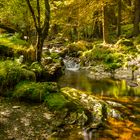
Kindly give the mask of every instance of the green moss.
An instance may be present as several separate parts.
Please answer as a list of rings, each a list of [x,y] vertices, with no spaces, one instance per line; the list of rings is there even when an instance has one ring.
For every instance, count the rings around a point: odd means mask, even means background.
[[[49,108],[55,110],[53,109],[57,110],[61,109],[65,107],[66,107],[66,106],[68,102],[65,98],[61,93],[52,93],[54,94],[50,94],[46,97],[45,101],[47,104]]]
[[[27,61],[29,61],[33,62],[35,59],[35,50],[32,46],[28,46],[30,45],[24,40],[20,39],[19,35],[17,34],[11,36],[4,34],[5,35],[1,35],[0,38],[0,55],[2,58],[5,57],[19,57],[20,55],[24,55],[24,59]]]
[[[58,53],[53,52],[53,53],[50,54],[50,57],[53,59],[58,59],[60,57]]]
[[[132,41],[128,39],[123,38],[119,40],[118,40],[116,44],[117,46],[117,51],[119,51],[126,54],[129,53],[136,53],[138,51],[136,47],[133,42],[134,41]]]
[[[39,83],[33,82],[29,82],[25,81],[27,82],[20,82],[16,87],[13,94],[13,97],[15,97],[19,99],[25,99],[35,101],[44,101],[47,96],[51,93],[58,92],[57,84],[52,82],[41,82],[43,83],[37,82]]]
[[[88,51],[84,52],[82,57],[80,58],[85,57],[87,61],[103,61],[110,52],[110,50],[109,49],[97,46],[96,45],[93,49]]]
[[[104,62],[107,63],[122,63],[122,61],[124,57],[124,55],[120,53],[111,53],[107,55]]]
[[[13,35],[14,36],[9,37],[9,39],[13,44],[18,45],[27,46],[28,45],[27,41],[21,39],[21,38],[20,34],[17,33]]]

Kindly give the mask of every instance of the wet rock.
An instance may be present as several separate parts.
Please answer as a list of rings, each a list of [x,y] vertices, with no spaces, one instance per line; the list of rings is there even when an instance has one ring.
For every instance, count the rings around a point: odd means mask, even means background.
[[[121,104],[116,102],[110,101],[106,101],[108,104],[114,107],[125,107]]]
[[[8,110],[6,110],[1,112],[0,111],[0,115],[4,117],[8,117],[7,118],[10,116],[11,112]]]
[[[132,69],[130,68],[125,69],[127,68],[118,68],[120,69],[116,69],[114,74],[114,78],[117,79],[132,79]]]
[[[52,118],[52,114],[46,113],[44,113],[44,117],[48,120],[50,120]]]
[[[87,71],[89,71],[88,76],[89,78],[98,80],[102,79],[109,78],[111,77],[111,73],[105,70],[104,66],[102,65],[99,65],[92,67]]]
[[[50,57],[45,57],[47,58],[43,58],[42,62],[41,62],[44,66],[52,63],[53,61],[54,60]]]
[[[51,63],[50,65],[46,65],[45,67],[45,71],[46,70],[48,74],[48,78],[51,80],[55,79],[60,76],[62,75],[62,66],[58,63]]]
[[[90,95],[78,90],[66,87],[67,88],[62,88],[61,90],[64,96],[69,100],[74,103],[78,106],[84,109],[83,114],[82,113],[78,114],[81,115],[82,121],[80,122],[81,124],[81,126],[83,126],[87,124],[90,125],[87,127],[94,128],[99,127],[99,124],[102,124],[107,118],[108,117],[120,118],[121,117],[120,112],[114,109],[105,102],[94,96]],[[76,114],[74,114],[74,118],[76,118]],[[75,122],[75,119],[73,119],[73,122]],[[77,116],[77,120],[78,122],[78,118]]]
[[[14,106],[11,108],[15,109],[19,109],[21,107],[19,106]]]

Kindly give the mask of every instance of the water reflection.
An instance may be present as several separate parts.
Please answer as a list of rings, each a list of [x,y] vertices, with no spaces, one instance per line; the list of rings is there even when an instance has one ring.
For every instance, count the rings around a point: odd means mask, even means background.
[[[90,92],[95,95],[98,96],[102,97],[103,100],[110,101],[114,101],[121,104],[127,108],[118,108],[119,111],[124,113],[123,114],[128,117],[123,120],[116,120],[112,118],[109,118],[108,120],[106,129],[102,130],[94,130],[88,131],[84,128],[82,136],[80,136],[79,140],[136,140],[140,139],[140,86],[134,87],[129,86],[134,84],[124,80],[115,80],[111,79],[97,80],[89,78],[86,71],[68,71],[66,70],[64,75],[59,79],[58,83],[60,87],[66,87],[66,86]],[[73,132],[67,139],[68,140],[78,140],[78,137],[77,132]]]
[[[132,87],[128,86],[127,82],[124,80],[118,80],[108,79],[98,80],[92,79],[87,76],[87,72],[85,71],[70,71],[66,70],[64,75],[60,78],[58,82],[61,88],[62,87],[66,87],[66,86],[78,89],[85,91],[91,92],[95,95],[102,96],[109,96],[117,98],[120,96],[139,96],[140,94],[140,86],[136,87]]]

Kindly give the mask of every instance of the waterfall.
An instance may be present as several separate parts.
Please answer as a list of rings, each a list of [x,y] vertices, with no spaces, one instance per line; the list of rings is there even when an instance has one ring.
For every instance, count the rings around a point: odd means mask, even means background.
[[[67,70],[74,71],[76,71],[80,69],[80,64],[78,62],[73,59],[65,58],[67,59],[63,59],[64,64]]]

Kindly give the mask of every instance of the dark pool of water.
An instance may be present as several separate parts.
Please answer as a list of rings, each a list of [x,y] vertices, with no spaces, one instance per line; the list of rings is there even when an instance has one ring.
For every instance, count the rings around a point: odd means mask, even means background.
[[[78,132],[76,131],[71,134],[67,139],[68,140],[75,140],[79,139],[90,140],[140,140],[140,86],[133,87],[129,86],[134,84],[132,82],[131,85],[128,81],[124,80],[116,80],[110,79],[98,80],[90,78],[89,74],[88,72],[83,70],[77,71],[70,71],[66,70],[64,75],[59,78],[58,83],[60,87],[70,87],[85,91],[91,92],[91,94],[101,97],[105,100],[112,100],[116,102],[120,103],[124,105],[128,108],[128,111],[123,110],[119,110],[125,113],[126,111],[129,115],[128,120],[117,121],[115,120],[110,120],[109,125],[109,127],[105,130],[98,131],[94,133],[92,133],[92,139],[78,137]]]
[[[70,71],[66,70],[64,75],[58,80],[58,83],[60,87],[66,87],[66,86],[78,89],[85,91],[91,92],[95,95],[102,96],[108,96],[115,97],[124,96],[128,96],[132,97],[139,96],[140,94],[140,86],[134,87],[129,86],[130,82],[131,81],[127,82],[126,80],[118,80],[108,79],[98,80],[90,78],[87,71],[82,70],[80,71]],[[132,81],[131,84],[132,85],[133,85]]]

